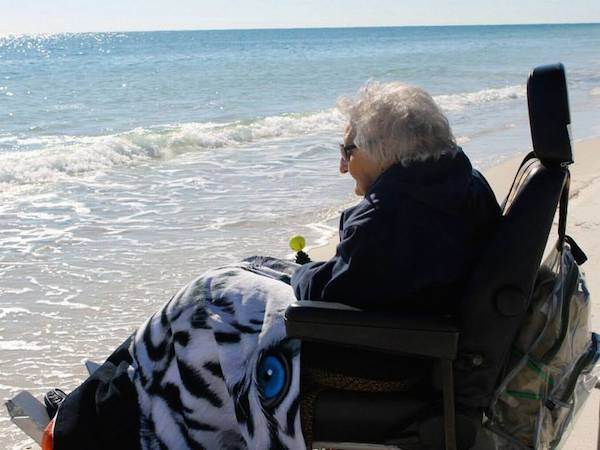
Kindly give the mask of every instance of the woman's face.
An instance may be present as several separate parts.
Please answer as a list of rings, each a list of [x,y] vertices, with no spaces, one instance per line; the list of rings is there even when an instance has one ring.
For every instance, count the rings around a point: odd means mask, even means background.
[[[383,171],[379,164],[375,163],[370,159],[365,151],[359,148],[355,148],[351,152],[347,161],[341,154],[339,169],[342,174],[349,173],[355,179],[355,193],[360,196],[364,196],[374,181]],[[355,134],[349,125],[347,127],[344,136],[344,144],[347,145],[353,144]]]

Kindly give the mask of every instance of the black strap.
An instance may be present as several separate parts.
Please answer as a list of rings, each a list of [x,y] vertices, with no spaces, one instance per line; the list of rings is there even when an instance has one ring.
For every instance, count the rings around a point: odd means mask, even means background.
[[[519,178],[521,169],[529,160],[536,158],[535,153],[532,151],[526,155],[522,161],[519,167],[508,192],[510,196],[510,194],[516,186],[517,180]],[[503,212],[504,210],[509,196],[507,196],[502,203],[501,208]]]
[[[558,231],[559,237],[556,245],[558,250],[562,252],[565,242],[570,246],[571,252],[577,264],[582,265],[587,259],[587,257],[581,248],[577,244],[574,239],[566,234],[568,206],[570,182],[570,172],[567,171],[567,175],[561,195],[559,207],[559,218]]]
[[[563,247],[565,241],[568,207],[569,193],[570,183],[570,173],[567,169],[567,175],[564,183],[559,205],[559,214],[558,235],[557,248],[560,252]]]
[[[565,234],[565,240],[569,245],[571,249],[571,252],[574,258],[576,263],[580,266],[587,261],[588,258],[581,248],[580,248],[571,236]]]
[[[562,251],[564,243],[567,242],[571,247],[574,258],[579,265],[583,264],[587,258],[584,253],[571,237],[566,236],[566,230],[568,207],[570,180],[570,172],[565,168],[567,175],[564,183],[559,205],[559,219],[558,232],[559,236],[556,245],[557,250]],[[509,194],[513,191],[520,176],[520,171],[526,163],[532,159],[537,158],[533,151],[526,155],[520,165],[509,190]],[[502,205],[502,211],[505,208],[508,198],[507,196]]]

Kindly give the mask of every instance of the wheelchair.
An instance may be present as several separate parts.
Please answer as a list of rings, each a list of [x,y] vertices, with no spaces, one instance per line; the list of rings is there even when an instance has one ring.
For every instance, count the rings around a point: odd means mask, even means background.
[[[569,166],[573,161],[570,139],[570,116],[564,66],[557,64],[535,68],[528,79],[527,93],[533,150],[519,170],[502,206],[503,217],[470,277],[462,297],[456,299],[457,313],[453,316],[405,316],[379,312],[355,310],[340,303],[301,301],[289,306],[285,316],[287,333],[291,337],[325,346],[354,348],[376,353],[430,359],[434,364],[431,388],[425,392],[383,393],[327,390],[318,395],[312,412],[314,448],[359,449],[482,449],[495,448],[486,440],[484,430],[493,396],[508,369],[510,350],[527,311],[538,272],[559,204],[565,220],[568,196]],[[560,221],[563,229],[558,231],[564,236],[564,220]]]

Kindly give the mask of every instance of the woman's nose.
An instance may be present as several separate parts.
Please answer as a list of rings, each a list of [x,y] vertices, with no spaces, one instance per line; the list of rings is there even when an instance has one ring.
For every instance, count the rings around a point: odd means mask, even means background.
[[[340,158],[339,170],[341,174],[344,174],[348,172],[348,161],[341,157]]]

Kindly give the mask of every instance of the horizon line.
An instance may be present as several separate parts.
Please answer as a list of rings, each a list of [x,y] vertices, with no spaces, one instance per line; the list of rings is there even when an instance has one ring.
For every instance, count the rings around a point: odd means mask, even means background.
[[[317,26],[263,27],[221,28],[184,28],[178,29],[174,28],[156,29],[124,30],[106,30],[72,31],[30,32],[17,33],[19,32],[4,32],[0,31],[0,38],[12,36],[18,37],[23,36],[45,36],[65,34],[117,33],[142,33],[165,32],[183,32],[206,31],[242,31],[297,30],[356,29],[381,28],[430,28],[453,27],[480,27],[528,26],[567,25],[600,25],[600,22],[533,22],[529,23],[506,23],[484,24],[424,24],[416,25],[412,24],[406,25],[366,25],[348,26],[344,25],[336,26]]]

